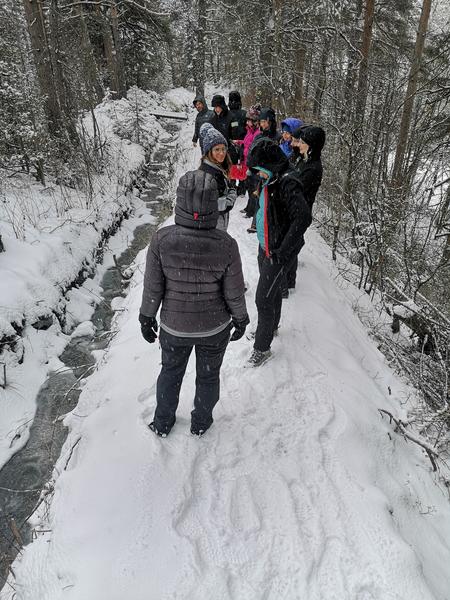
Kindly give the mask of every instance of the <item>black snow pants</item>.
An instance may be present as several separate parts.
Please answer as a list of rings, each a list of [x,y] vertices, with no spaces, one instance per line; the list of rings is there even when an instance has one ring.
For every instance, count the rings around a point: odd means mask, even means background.
[[[255,300],[258,313],[258,322],[255,336],[254,349],[261,351],[265,351],[269,350],[273,339],[274,332],[278,327],[281,315],[282,297],[282,287],[284,279],[284,271],[282,265],[273,262],[271,258],[266,257],[261,247],[259,246],[258,254],[259,278]]]
[[[304,239],[303,239],[301,247],[299,251],[291,262],[289,266],[285,271],[285,275],[282,288],[283,288],[283,291],[295,288],[296,284],[296,280],[298,265],[298,254],[300,253],[301,249],[304,245]]]
[[[258,184],[258,180],[256,176],[252,174],[247,177],[246,182],[246,187],[248,194],[248,199],[247,204],[245,208],[246,213],[248,217],[253,217],[256,213],[258,202],[258,197],[257,193]]]
[[[191,414],[192,425],[205,430],[213,423],[212,412],[219,399],[220,385],[220,370],[225,352],[229,340],[231,326],[227,326],[222,332],[211,336],[196,338],[174,336],[161,329],[159,338],[162,352],[162,368],[157,381],[157,404],[154,417],[155,426],[159,431],[168,433],[175,423],[181,385],[192,349],[195,346],[196,360],[196,388],[194,400],[194,408]]]

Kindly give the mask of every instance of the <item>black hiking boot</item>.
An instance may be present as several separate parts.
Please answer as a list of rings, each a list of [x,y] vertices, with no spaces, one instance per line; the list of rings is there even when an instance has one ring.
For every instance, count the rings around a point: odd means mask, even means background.
[[[154,422],[151,422],[148,426],[151,431],[152,431],[158,436],[163,438],[167,437],[171,430],[171,427],[168,428],[166,427],[162,429],[158,429]]]
[[[270,350],[265,351],[261,351],[254,349],[245,366],[248,368],[258,367],[262,365],[266,362],[271,358],[272,354]]]
[[[191,426],[190,430],[192,435],[199,437],[203,436],[209,428],[209,426],[207,427],[203,426],[199,426],[195,424],[192,423]]]

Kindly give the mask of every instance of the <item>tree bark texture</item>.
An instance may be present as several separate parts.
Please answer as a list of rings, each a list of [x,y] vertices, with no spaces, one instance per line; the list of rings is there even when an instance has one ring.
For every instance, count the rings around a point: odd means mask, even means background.
[[[194,62],[194,83],[196,94],[204,96],[205,90],[205,35],[207,22],[206,21],[206,0],[198,0],[198,9],[197,40],[196,52]]]
[[[408,84],[404,101],[400,128],[391,180],[391,186],[394,190],[402,187],[403,175],[405,171],[404,159],[407,146],[411,119],[418,82],[428,24],[431,8],[432,0],[423,0],[422,9],[417,34],[413,58],[408,78]]]
[[[44,108],[50,133],[55,134],[60,131],[62,119],[61,108],[57,92],[58,87],[55,83],[51,57],[48,42],[43,8],[41,0],[23,0],[24,11],[31,43],[32,50],[40,89],[44,102]]]

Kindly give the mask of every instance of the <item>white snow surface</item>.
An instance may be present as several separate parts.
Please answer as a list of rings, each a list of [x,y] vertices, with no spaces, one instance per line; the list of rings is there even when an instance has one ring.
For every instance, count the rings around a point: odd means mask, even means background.
[[[125,209],[138,213],[123,224],[115,239],[108,242],[108,247],[119,254],[126,247],[135,227],[142,222],[143,204],[130,187],[134,176],[146,160],[145,148],[158,148],[158,142],[170,140],[170,136],[152,113],[155,109],[176,110],[185,114],[188,91],[179,89],[177,103],[152,91],[146,92],[134,87],[128,91],[128,98],[116,101],[106,100],[95,108],[96,130],[103,145],[104,169],[93,177],[90,198],[82,183],[76,190],[49,178],[45,187],[25,175],[17,175],[13,178],[0,178],[0,231],[6,250],[0,254],[0,339],[7,335],[13,338],[17,335],[10,323],[25,324],[24,337],[18,337],[17,351],[0,349],[0,468],[27,441],[29,428],[35,414],[37,393],[47,376],[62,364],[57,360],[70,338],[62,332],[57,319],[47,331],[35,331],[30,325],[40,317],[50,315],[64,305],[66,309],[67,331],[90,318],[101,293],[99,283],[106,268],[112,264],[112,252],[105,260],[94,282],[87,280],[81,289],[71,289],[63,299],[64,291],[76,277],[86,261],[93,267],[93,251],[101,241],[102,235]],[[88,113],[79,124],[88,144],[93,142],[93,120]],[[74,334],[85,335],[90,327],[85,325]],[[6,364],[6,386],[3,390],[3,364]],[[147,210],[145,221],[151,219]]]
[[[450,600],[450,515],[448,494],[420,449],[399,437],[377,411],[384,407],[397,414],[413,391],[393,373],[351,307],[359,301],[369,310],[368,300],[349,284],[343,283],[330,259],[329,249],[314,229],[309,231],[300,258],[297,289],[283,304],[281,329],[273,344],[273,358],[259,369],[243,369],[253,344],[245,338],[229,344],[221,373],[221,394],[212,428],[200,439],[190,435],[189,426],[195,382],[195,363],[190,361],[183,384],[176,425],[167,439],[159,439],[148,428],[155,406],[156,382],[160,367],[159,345],[149,345],[140,337],[138,317],[146,252],[140,253],[128,296],[122,300],[116,323],[119,331],[101,360],[99,368],[86,382],[77,407],[66,419],[70,432],[55,473],[55,491],[50,504],[33,517],[37,538],[14,563],[16,600]],[[252,330],[256,325],[257,240],[245,232],[248,222],[238,210],[244,206],[241,198],[231,213],[229,233],[238,240],[242,258]],[[5,585],[0,600],[13,600],[13,590]]]

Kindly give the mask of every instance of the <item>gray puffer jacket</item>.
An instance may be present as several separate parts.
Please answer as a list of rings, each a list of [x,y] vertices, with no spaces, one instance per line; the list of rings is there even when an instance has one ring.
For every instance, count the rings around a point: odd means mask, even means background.
[[[163,227],[153,236],[147,256],[141,314],[154,318],[162,302],[160,319],[162,328],[173,335],[188,337],[201,337],[215,334],[226,328],[232,318],[236,321],[246,321],[247,312],[244,294],[245,290],[240,256],[237,243],[228,233],[216,229],[218,215],[217,204],[218,193],[215,178],[202,171],[192,171],[182,176],[179,183],[175,211],[175,225]]]

